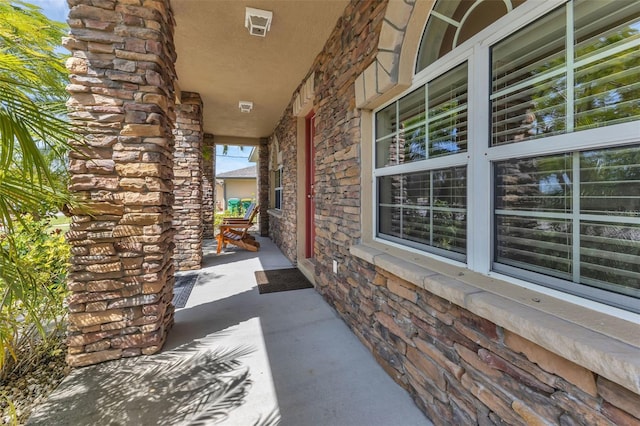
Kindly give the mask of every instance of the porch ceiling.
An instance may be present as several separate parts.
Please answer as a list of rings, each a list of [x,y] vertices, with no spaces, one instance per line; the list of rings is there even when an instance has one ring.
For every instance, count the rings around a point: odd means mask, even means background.
[[[180,90],[200,93],[204,104],[204,131],[219,136],[255,138],[270,136],[297,87],[305,77],[313,61],[321,49],[347,4],[348,0],[255,0],[251,1],[233,0],[173,0],[172,5],[176,22],[175,41],[178,56],[176,66]],[[274,12],[271,29],[264,38],[250,35],[244,26],[245,6]],[[238,101],[251,101],[255,104],[252,113],[241,113],[238,107]]]

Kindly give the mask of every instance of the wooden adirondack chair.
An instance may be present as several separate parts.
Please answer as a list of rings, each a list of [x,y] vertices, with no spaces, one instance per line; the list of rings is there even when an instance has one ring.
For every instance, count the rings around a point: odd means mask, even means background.
[[[257,252],[260,246],[254,237],[249,234],[248,231],[253,225],[258,209],[254,208],[249,218],[246,222],[226,223],[221,224],[219,230],[217,237],[217,254],[219,254],[223,248],[226,248],[227,244],[232,244],[250,251]]]
[[[249,223],[251,216],[254,211],[258,211],[259,206],[255,203],[251,203],[247,209],[245,213],[244,217],[226,217],[222,218],[222,225],[242,223],[240,224]]]

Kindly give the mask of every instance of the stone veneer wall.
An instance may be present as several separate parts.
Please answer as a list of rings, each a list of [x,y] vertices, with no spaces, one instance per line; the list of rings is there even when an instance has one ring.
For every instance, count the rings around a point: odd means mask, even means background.
[[[297,201],[297,190],[305,191],[305,188],[297,188],[297,168],[306,166],[297,162],[296,155],[296,124],[297,120],[292,113],[292,106],[289,105],[275,132],[279,139],[286,142],[279,144],[283,164],[282,181],[282,203],[281,210],[269,215],[269,236],[286,256],[294,262],[297,260],[297,215],[299,211]],[[270,155],[277,156],[276,152],[270,153],[274,148],[273,144],[269,145]],[[273,196],[273,191],[270,191],[270,196]],[[304,210],[300,210],[303,215]]]
[[[174,282],[172,212],[173,145],[175,58],[173,39],[174,20],[168,0],[111,0],[107,1],[69,0],[70,35],[63,42],[73,55],[66,63],[70,76],[68,109],[70,118],[87,145],[77,145],[78,151],[70,153],[71,190],[86,202],[89,211],[73,210],[71,228],[67,236],[73,248],[68,283],[69,290],[68,363],[73,366],[81,366],[118,358],[153,353],[160,350],[173,320],[172,291]]]
[[[355,107],[355,92],[354,83],[357,77],[375,58],[379,33],[382,25],[386,1],[352,1],[345,11],[308,74],[315,72],[315,150],[316,238],[314,254],[317,274],[332,274],[332,261],[336,258],[340,263],[349,256],[349,246],[360,241],[360,175],[359,158],[360,112]],[[306,189],[297,187],[297,167],[306,167],[297,163],[297,118],[293,116],[293,103],[290,103],[275,131],[278,138],[283,157],[283,207],[280,217],[272,216],[270,222],[271,236],[281,249],[292,261],[296,262],[296,221],[298,210],[296,199],[296,191]]]
[[[269,219],[267,211],[269,207],[269,147],[268,149],[267,139],[261,139],[258,148],[258,174],[257,178],[258,190],[259,217],[259,231],[261,236],[269,236]]]
[[[416,402],[435,424],[447,425],[500,424],[623,425],[640,424],[640,396],[608,380],[468,311],[411,284],[379,268],[374,270],[367,262],[351,259],[346,283],[327,284],[348,288],[351,296],[334,304],[350,326],[392,378],[410,392]],[[349,283],[357,274],[365,279],[359,279],[355,287]]]
[[[182,92],[180,104],[176,106],[176,124],[173,132],[175,139],[174,162],[174,212],[173,225],[176,230],[174,238],[175,244],[174,263],[178,271],[200,269],[202,260],[203,222],[203,144],[202,101],[198,93]]]
[[[215,201],[215,147],[213,134],[204,134],[203,147],[202,151],[203,161],[202,197],[203,238],[208,239],[214,238],[214,229]]]
[[[603,425],[640,424],[640,396],[618,385],[464,309],[351,255],[348,247],[358,242],[360,234],[360,119],[355,107],[354,80],[373,58],[386,2],[354,0],[348,7],[312,68],[316,75],[316,184],[317,191],[315,268],[316,288],[335,309],[392,378],[409,392],[416,402],[435,424],[520,424]],[[284,154],[286,191],[301,190],[295,187],[296,125],[290,104],[275,131]],[[297,207],[294,199],[284,203],[281,217],[270,216],[270,227],[273,238],[291,260],[295,261],[295,241],[290,235],[296,226]],[[332,258],[340,261],[338,274],[332,273]]]

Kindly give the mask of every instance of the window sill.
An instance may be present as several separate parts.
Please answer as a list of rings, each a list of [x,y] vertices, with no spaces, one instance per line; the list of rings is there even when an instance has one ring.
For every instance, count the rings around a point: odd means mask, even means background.
[[[430,259],[424,262],[428,267],[409,261],[390,253],[390,249],[381,244],[371,242],[350,247],[351,254],[463,308],[527,339],[564,358],[588,369],[640,394],[640,324],[602,313],[502,280],[473,272],[465,268]]]
[[[282,218],[283,217],[283,213],[282,210],[273,208],[267,210],[268,215],[274,217],[278,218]]]

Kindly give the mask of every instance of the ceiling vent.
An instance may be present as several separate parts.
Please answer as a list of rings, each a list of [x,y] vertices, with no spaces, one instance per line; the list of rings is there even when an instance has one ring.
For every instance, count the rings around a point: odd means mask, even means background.
[[[250,34],[256,36],[265,37],[267,32],[270,28],[273,15],[271,11],[266,11],[247,7],[245,17],[245,26],[249,31]]]
[[[247,101],[240,101],[239,104],[240,111],[244,113],[250,113],[253,107],[253,102]]]

